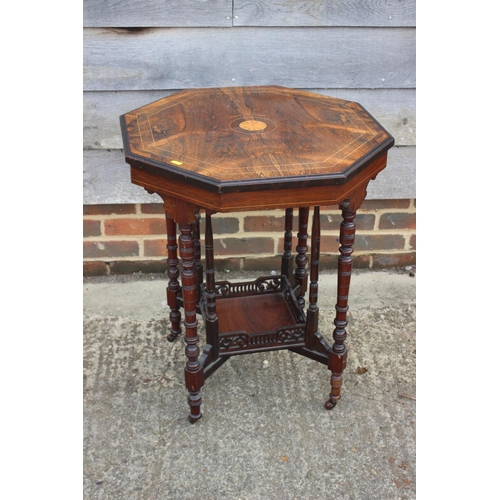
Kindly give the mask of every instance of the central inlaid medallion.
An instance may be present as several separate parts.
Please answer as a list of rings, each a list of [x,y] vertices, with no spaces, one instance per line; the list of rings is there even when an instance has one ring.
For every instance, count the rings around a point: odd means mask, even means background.
[[[263,130],[267,128],[267,124],[261,121],[257,120],[247,120],[240,123],[239,122],[239,127],[245,130],[252,131],[258,131]]]

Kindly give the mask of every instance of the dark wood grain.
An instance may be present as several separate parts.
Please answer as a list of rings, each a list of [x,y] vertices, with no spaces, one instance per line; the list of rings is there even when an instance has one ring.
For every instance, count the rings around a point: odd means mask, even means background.
[[[200,214],[198,213],[195,221],[193,224],[194,251],[195,277],[196,275],[196,299],[197,305],[199,304],[200,292],[200,286],[203,282],[203,267],[201,263],[201,253],[200,230]]]
[[[192,229],[192,224],[180,224],[179,248],[180,252],[182,271],[181,275],[183,304],[185,318],[184,322],[185,328],[185,338],[186,346],[185,351],[187,359],[185,369],[185,380],[189,395],[188,400],[190,411],[189,419],[192,424],[202,416],[200,409],[201,403],[201,398],[200,391],[204,381],[202,364],[200,363],[199,354],[196,309],[197,300],[196,293],[197,286],[196,281],[194,257],[194,241]]]
[[[305,295],[307,288],[307,281],[308,277],[306,267],[308,260],[307,255],[308,248],[307,244],[308,236],[307,229],[308,231],[309,207],[299,207],[299,230],[297,234],[297,244],[296,249],[297,253],[295,261],[296,265],[294,276],[294,280],[297,286],[297,292],[296,294],[299,306],[303,309],[305,305]]]
[[[216,312],[215,287],[215,273],[214,250],[211,212],[206,213],[205,228],[205,244],[206,266],[206,278],[205,295],[206,303],[201,308],[201,312],[204,316],[206,329],[207,341],[212,347],[212,352],[213,360],[215,363],[219,355],[219,329],[218,320]],[[203,300],[203,292],[202,297]]]
[[[284,244],[284,250],[282,258],[281,274],[286,276],[290,281],[292,277],[292,242],[293,233],[292,235],[293,221],[293,208],[287,208],[285,211],[285,221]]]
[[[332,409],[337,403],[340,398],[340,392],[342,384],[342,376],[347,360],[347,349],[345,345],[345,341],[347,336],[347,323],[348,301],[353,259],[352,258],[353,246],[355,238],[355,225],[354,221],[356,213],[353,211],[344,209],[342,212],[342,219],[339,238],[340,242],[338,266],[336,316],[334,321],[335,327],[333,334],[334,343],[329,358],[329,368],[332,372],[331,379],[331,392],[330,397],[325,404],[326,409]]]
[[[320,243],[320,210],[317,205],[314,210],[311,239],[310,283],[309,290],[309,306],[307,312],[307,314],[306,348],[313,349],[315,344],[314,335],[318,329],[318,304],[317,306],[319,283],[318,285],[319,273]]]
[[[295,322],[293,317],[281,295],[276,294],[258,295],[252,296],[251,299],[243,301],[239,298],[228,298],[217,301],[217,308],[220,319],[220,333],[238,332],[243,331],[247,333],[258,333],[271,332],[285,325],[293,325]]]
[[[255,189],[260,185],[269,187],[274,182],[288,181],[298,183],[303,187],[314,183],[341,184],[370,157],[386,150],[394,144],[394,139],[357,103],[286,88],[269,86],[242,88],[202,89],[179,92],[122,116],[122,123],[127,162],[143,167],[164,170],[172,176],[188,175],[195,183],[223,191],[241,191],[245,185]]]
[[[179,276],[179,261],[177,252],[178,248],[177,241],[177,226],[175,222],[170,216],[166,215],[167,247],[167,255],[168,275],[167,300],[170,310],[170,315],[171,329],[167,339],[172,342],[177,338],[181,331],[180,326],[181,316],[178,304],[178,297],[181,291],[180,284],[178,280]]]

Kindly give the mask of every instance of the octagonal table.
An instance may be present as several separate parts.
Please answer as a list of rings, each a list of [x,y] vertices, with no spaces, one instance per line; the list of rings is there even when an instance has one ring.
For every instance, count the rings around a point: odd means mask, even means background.
[[[120,116],[126,162],[130,165],[132,182],[162,197],[166,216],[168,281],[167,298],[170,309],[171,330],[168,339],[174,341],[181,331],[181,310],[184,314],[186,353],[185,378],[190,409],[189,420],[195,423],[201,416],[201,389],[206,378],[233,355],[280,349],[287,349],[327,365],[331,373],[331,393],[324,407],[331,410],[339,399],[347,353],[345,343],[356,212],[365,198],[368,183],[386,166],[388,150],[394,145],[394,139],[362,106],[354,102],[276,86],[197,89],[181,91]],[[242,283],[216,281],[211,215],[215,214],[268,209],[285,209],[284,244],[281,273]],[[318,284],[320,253],[320,206],[339,204],[343,219],[340,226],[337,297],[332,346],[318,330]],[[197,314],[201,314],[206,327],[206,344],[200,357]],[[200,213],[205,214],[205,273],[201,264]],[[298,228],[295,260],[292,254],[292,227],[295,207],[298,211]],[[309,211],[313,209],[309,255],[308,236]],[[182,280],[179,284],[179,254]]]

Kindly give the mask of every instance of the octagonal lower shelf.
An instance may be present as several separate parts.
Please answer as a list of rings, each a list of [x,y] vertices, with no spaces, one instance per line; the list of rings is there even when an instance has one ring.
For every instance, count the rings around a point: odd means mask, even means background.
[[[233,283],[226,281],[215,282],[215,291],[216,313],[218,320],[219,356],[230,356],[238,354],[296,347],[301,347],[305,346],[306,317],[299,306],[293,289],[285,276],[265,276],[250,282]],[[201,310],[203,317],[207,318],[207,294],[205,285],[202,285]]]

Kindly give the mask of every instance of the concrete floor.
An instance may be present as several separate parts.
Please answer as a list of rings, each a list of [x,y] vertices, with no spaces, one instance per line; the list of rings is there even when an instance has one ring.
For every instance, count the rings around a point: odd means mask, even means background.
[[[164,277],[143,275],[86,278],[83,283],[84,305],[84,499],[216,499],[361,499],[365,500],[414,499],[416,495],[416,390],[415,369],[416,347],[416,278],[405,271],[359,271],[352,276],[347,346],[349,354],[340,403],[330,412],[322,407],[329,394],[330,371],[323,365],[286,350],[233,357],[208,379],[202,390],[202,419],[192,426],[187,419],[188,409],[183,370],[185,358],[182,338],[171,344],[165,338],[169,326]],[[336,274],[325,274],[320,279],[320,331],[331,344],[334,314]],[[224,279],[247,278],[240,273],[229,273]],[[204,330],[200,322],[201,345],[204,345]]]

